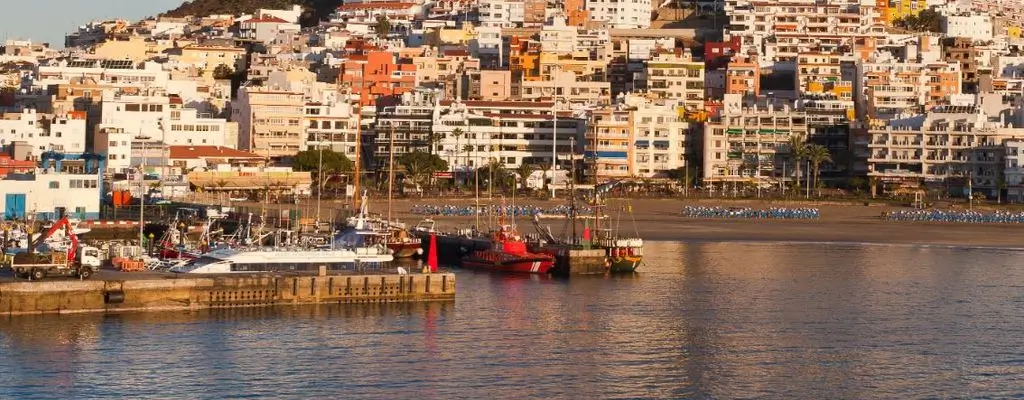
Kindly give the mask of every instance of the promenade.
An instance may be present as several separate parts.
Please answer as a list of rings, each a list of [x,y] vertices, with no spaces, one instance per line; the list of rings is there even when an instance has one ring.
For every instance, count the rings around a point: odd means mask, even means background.
[[[622,211],[619,226],[622,234],[636,233],[647,240],[726,241],[786,241],[851,242],[956,246],[1024,247],[1024,224],[943,223],[933,222],[887,221],[881,218],[882,213],[913,209],[879,203],[866,206],[861,202],[767,201],[700,198],[702,199],[611,199],[607,213],[617,219],[616,205],[631,205],[632,218]],[[756,209],[775,207],[797,208],[802,207],[820,209],[820,218],[812,220],[758,219],[698,219],[682,217],[681,211],[686,205],[693,206],[749,207]],[[429,205],[472,205],[474,200],[465,198],[406,198],[394,200],[392,214],[396,219],[411,225],[426,217],[409,212],[416,206]],[[472,216],[434,216],[438,228],[444,230],[468,227],[475,222]],[[564,200],[517,199],[516,204],[552,208],[565,204]],[[322,215],[326,218],[345,208],[346,202],[339,200],[322,201]],[[386,213],[386,201],[382,199],[371,199],[370,210],[375,213]],[[314,207],[304,204],[270,204],[269,209],[295,208],[309,211]],[[517,222],[522,233],[531,233],[532,229],[528,218],[519,218]],[[543,222],[558,232],[564,224],[556,219]],[[481,204],[502,204],[502,199],[481,200]],[[238,206],[260,207],[259,203],[239,203]],[[488,223],[488,217],[481,217],[481,224]],[[511,204],[511,199],[506,199],[505,204]]]

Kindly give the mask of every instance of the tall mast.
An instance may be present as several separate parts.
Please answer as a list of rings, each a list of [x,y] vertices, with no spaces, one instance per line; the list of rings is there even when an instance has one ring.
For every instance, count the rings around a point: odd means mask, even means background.
[[[353,179],[354,183],[352,196],[353,198],[353,209],[358,209],[360,202],[359,186],[360,180],[361,150],[361,131],[362,109],[361,100],[362,94],[360,94],[360,101],[355,104],[354,111],[357,112],[356,137],[354,171]]]
[[[389,228],[392,220],[392,201],[393,193],[394,171],[394,139],[395,133],[394,124],[394,120],[392,120],[390,126],[389,153],[389,164],[388,168],[389,170],[388,193],[387,216],[387,221],[386,223]]]
[[[577,213],[574,188],[575,172],[575,156],[572,156],[571,163],[569,187],[570,207],[570,211],[572,230],[572,240],[574,243],[577,239],[576,221]],[[571,154],[575,154],[575,136],[570,136],[570,149],[573,149]]]

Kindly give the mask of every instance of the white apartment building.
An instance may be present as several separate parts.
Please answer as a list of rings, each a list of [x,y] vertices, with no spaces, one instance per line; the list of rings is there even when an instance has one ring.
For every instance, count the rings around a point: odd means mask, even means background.
[[[740,54],[757,54],[761,64],[794,61],[798,53],[816,50],[833,51],[842,46],[849,46],[857,39],[885,39],[887,35],[884,19],[874,2],[852,1],[834,1],[824,2],[812,0],[764,1],[730,1],[725,8],[729,16],[729,34],[741,37]]]
[[[1024,139],[1024,129],[1013,127],[1006,119],[1006,114],[990,115],[980,108],[972,106],[942,106],[926,114],[887,123],[876,122],[870,123],[868,132],[870,136],[869,177],[873,177],[883,183],[894,184],[902,183],[943,185],[951,181],[963,184],[970,178],[974,190],[994,197],[1007,162],[1003,159],[1007,152],[1003,143],[1012,139]]]
[[[162,142],[168,145],[192,145],[221,146],[233,148],[237,147],[238,141],[238,124],[221,118],[211,118],[200,115],[198,110],[189,108],[172,108],[169,114],[169,122],[164,125],[165,131],[162,137]],[[171,107],[175,107],[172,101]]]
[[[625,102],[633,111],[632,119],[631,146],[632,155],[630,169],[632,175],[640,177],[668,178],[667,171],[687,166],[687,156],[691,151],[689,145],[692,140],[691,130],[700,124],[687,122],[679,111],[680,105],[674,101],[650,100],[640,96],[626,96]]]
[[[118,127],[142,137],[148,137],[148,140],[177,145],[209,145],[234,147],[235,143],[226,143],[237,136],[237,130],[232,123],[220,118],[210,118],[200,115],[197,110],[183,107],[181,98],[176,96],[167,97],[163,92],[154,90],[137,94],[129,94],[125,92],[107,92],[103,95],[101,124],[107,127]]]
[[[130,87],[137,88],[166,88],[170,79],[170,72],[164,71],[161,64],[154,62],[147,62],[137,65],[129,60],[63,60],[47,64],[41,64],[37,67],[33,86],[38,88],[45,89],[51,85],[64,84],[70,83],[72,79],[90,78],[99,84],[120,88]]]
[[[536,100],[556,98],[565,100],[571,103],[577,103],[597,105],[609,104],[611,100],[611,91],[610,82],[604,81],[586,81],[580,80],[575,72],[555,69],[551,74],[551,80],[522,81],[521,96],[522,100]]]
[[[1003,172],[1004,180],[1006,187],[1006,201],[1013,203],[1024,203],[1024,140],[1008,140],[1004,142],[1005,152],[1005,160]]]
[[[239,149],[274,158],[291,157],[306,147],[304,142],[306,131],[304,119],[306,102],[302,93],[275,90],[264,87],[240,87],[236,100],[232,101],[232,121],[238,122],[239,136]]]
[[[308,103],[305,107],[306,132],[305,149],[311,150],[320,149],[329,150],[343,154],[350,160],[356,160],[359,141],[359,127],[360,119],[357,108],[347,102],[333,102],[329,103]]]
[[[961,14],[942,16],[941,31],[950,37],[963,37],[970,38],[977,41],[985,41],[992,40],[994,36],[993,32],[994,26],[991,15],[983,14]]]
[[[433,134],[437,136],[436,154],[449,161],[449,165],[455,173],[469,171],[487,164],[490,159],[501,163],[505,168],[514,169],[522,164],[533,164],[539,166],[551,165],[553,150],[558,158],[559,169],[565,169],[577,149],[583,147],[584,121],[573,117],[572,112],[560,111],[555,129],[554,103],[549,102],[511,101],[468,101],[462,102],[443,101],[435,112],[433,120]],[[456,130],[460,131],[461,135],[455,135]]]
[[[32,155],[39,156],[44,152],[52,150],[63,153],[84,153],[86,149],[86,118],[84,113],[75,112],[64,115],[41,114],[30,108],[18,113],[6,113],[0,114],[0,145],[7,145],[15,141],[22,141],[28,143],[32,150]]]
[[[614,0],[587,0],[585,3],[586,10],[589,11],[591,18],[596,21],[605,21],[608,27],[614,29],[645,29],[651,26],[652,3],[651,0],[628,0],[624,1]]]
[[[790,150],[787,145],[792,136],[808,136],[808,118],[806,112],[793,110],[789,105],[778,106],[771,104],[744,104],[739,94],[726,94],[720,116],[711,117],[705,125],[702,177],[706,185],[724,185],[728,183],[774,184],[791,179],[794,167],[789,159]],[[805,166],[801,172],[805,178],[807,173]]]
[[[106,168],[108,173],[126,173],[130,170],[131,164],[132,146],[133,142],[137,141],[141,142],[137,133],[128,131],[121,127],[113,126],[105,126],[101,124],[97,126],[94,137],[93,152],[101,155],[106,158]]]
[[[470,49],[476,58],[480,59],[481,66],[487,66],[491,68],[499,68],[507,63],[504,52],[504,46],[501,28],[485,27],[480,27],[476,29],[477,34],[475,39],[470,41]]]
[[[481,0],[478,5],[479,21],[481,27],[492,28],[513,28],[522,27],[525,22],[525,2],[513,0]]]
[[[869,62],[858,62],[857,78],[854,82],[854,93],[862,94],[856,97],[859,102],[858,107],[867,118],[889,119],[905,114],[919,114],[938,105],[950,104],[950,99],[962,92],[962,78],[960,62],[936,62],[930,63],[898,62],[888,59],[880,59]]]
[[[704,106],[705,92],[705,67],[703,62],[694,60],[688,52],[682,51],[660,53],[647,62],[647,88],[655,99],[677,102],[689,110],[702,110]]]

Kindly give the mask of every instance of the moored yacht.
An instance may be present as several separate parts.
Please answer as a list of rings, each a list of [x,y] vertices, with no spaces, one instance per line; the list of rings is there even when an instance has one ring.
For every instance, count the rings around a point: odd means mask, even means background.
[[[236,273],[284,272],[318,271],[322,265],[329,271],[351,270],[358,267],[373,268],[382,268],[395,259],[388,250],[375,247],[356,247],[347,249],[290,249],[268,248],[242,249],[223,249],[209,252],[183,265],[172,267],[170,272],[207,274]]]

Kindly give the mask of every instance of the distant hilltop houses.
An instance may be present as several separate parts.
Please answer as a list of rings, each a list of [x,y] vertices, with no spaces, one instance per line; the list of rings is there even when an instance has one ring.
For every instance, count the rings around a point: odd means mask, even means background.
[[[571,176],[585,184],[612,180],[671,181],[710,190],[811,185],[891,193],[910,188],[962,195],[967,188],[983,195],[1024,201],[1024,174],[1017,162],[1024,142],[1024,55],[1020,54],[1023,3],[1016,1],[874,0],[692,1],[525,0],[347,1],[311,24],[304,5],[229,15],[200,15],[89,22],[67,35],[64,50],[29,41],[7,40],[0,49],[0,144],[10,179],[40,181],[35,193],[66,185],[47,177],[85,174],[99,200],[114,187],[143,176],[185,190],[218,190],[183,183],[198,168],[208,171],[297,170],[297,156],[306,151],[329,151],[347,159],[364,175],[388,170],[389,158],[422,153],[446,165],[427,180],[462,182],[476,170],[490,166],[512,170],[528,164],[545,176]],[[170,156],[175,148],[229,149],[236,156],[183,162]],[[53,209],[55,200],[40,199],[37,209]],[[36,171],[24,171],[24,162],[35,162]]]

